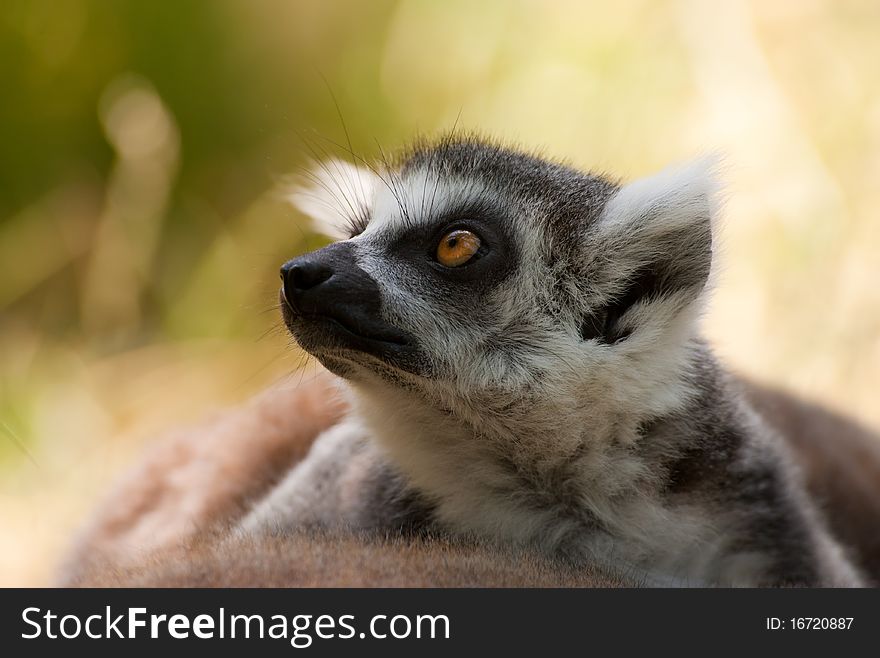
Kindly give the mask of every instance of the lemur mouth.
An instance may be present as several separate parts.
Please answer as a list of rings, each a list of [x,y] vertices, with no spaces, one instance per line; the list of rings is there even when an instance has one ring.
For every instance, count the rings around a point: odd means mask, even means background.
[[[282,312],[286,326],[305,350],[310,351],[331,348],[353,349],[374,354],[384,348],[400,349],[411,346],[412,342],[407,334],[383,321],[365,314],[362,309],[345,305],[328,305],[319,309],[299,310],[287,299],[283,287],[280,293]]]

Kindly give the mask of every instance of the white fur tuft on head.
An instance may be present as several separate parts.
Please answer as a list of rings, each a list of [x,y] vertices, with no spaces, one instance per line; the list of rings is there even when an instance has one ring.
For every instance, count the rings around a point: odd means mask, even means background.
[[[381,182],[380,176],[368,168],[335,158],[313,163],[303,182],[286,191],[286,199],[312,220],[312,230],[333,239],[345,239],[351,237],[352,227],[365,222],[370,212],[376,190]]]

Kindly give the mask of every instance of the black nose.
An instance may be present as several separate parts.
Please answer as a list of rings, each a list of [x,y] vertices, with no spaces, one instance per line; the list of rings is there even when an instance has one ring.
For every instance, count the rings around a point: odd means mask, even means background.
[[[334,335],[330,343],[338,345],[340,340],[347,341],[365,339],[401,345],[410,344],[409,336],[383,319],[381,293],[376,281],[365,271],[358,266],[350,243],[344,241],[335,243],[287,262],[281,269],[285,305],[282,310],[289,327],[295,336],[309,326]]]
[[[309,257],[310,254],[287,262],[283,265],[280,272],[283,283],[285,295],[289,302],[293,302],[304,292],[312,289],[331,278],[334,273],[333,268],[325,261]]]

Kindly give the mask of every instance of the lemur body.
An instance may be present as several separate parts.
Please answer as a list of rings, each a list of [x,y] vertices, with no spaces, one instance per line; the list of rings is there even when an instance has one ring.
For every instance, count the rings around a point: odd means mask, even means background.
[[[286,472],[302,461],[316,437],[338,423],[349,410],[338,394],[339,380],[321,371],[294,387],[283,381],[241,407],[229,409],[196,426],[178,429],[155,441],[129,472],[125,473],[80,533],[59,574],[58,584],[86,586],[239,586],[262,587],[335,586],[505,586],[638,586],[650,582],[643,572],[616,564],[565,565],[532,551],[421,533],[409,537],[377,527],[377,532],[307,527],[281,536],[230,538],[229,532],[258,500],[263,500]],[[874,584],[880,579],[880,438],[855,422],[782,392],[740,380],[749,401],[786,442],[804,475],[809,495]]]
[[[774,444],[771,432],[748,410],[723,402],[725,416],[707,414],[699,405],[708,401],[698,396],[691,407],[654,423],[633,440],[635,445],[623,455],[599,448],[533,466],[530,472],[498,453],[498,444],[460,450],[451,441],[491,441],[490,437],[447,432],[449,420],[398,398],[394,406],[368,394],[353,395],[350,416],[319,437],[312,451],[240,524],[247,534],[286,535],[304,528],[354,529],[407,534],[420,531],[488,538],[500,544],[538,546],[548,555],[610,573],[627,574],[634,583],[657,585],[778,585],[783,584],[856,585],[859,578],[822,524],[800,486],[784,446]],[[413,459],[404,447],[401,458],[383,442],[417,438],[434,444]]]
[[[711,269],[716,190],[710,166],[701,162],[626,185],[473,139],[450,139],[406,153],[398,166],[345,182],[323,180],[324,202],[336,204],[350,225],[349,238],[289,262],[282,270],[284,318],[300,345],[351,385],[353,410],[345,421],[319,438],[312,452],[242,523],[244,533],[278,533],[304,526],[419,528],[534,547],[576,563],[599,562],[632,565],[662,583],[762,585],[857,585],[861,580],[807,499],[782,442],[754,414],[697,335],[696,322]],[[345,207],[325,191],[347,194]]]

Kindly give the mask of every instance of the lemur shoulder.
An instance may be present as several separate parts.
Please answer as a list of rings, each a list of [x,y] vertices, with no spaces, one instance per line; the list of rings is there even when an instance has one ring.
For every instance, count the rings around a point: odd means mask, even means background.
[[[374,169],[336,163],[323,169],[314,188],[298,194],[304,210],[338,230],[339,241],[283,265],[281,298],[285,322],[301,347],[349,384],[351,412],[317,439],[312,451],[240,523],[238,533],[247,536],[283,535],[309,528],[377,529],[465,537],[532,549],[571,565],[610,564],[641,570],[648,582],[735,585],[859,585],[861,577],[806,494],[787,446],[756,412],[698,335],[697,321],[712,269],[717,193],[711,163],[700,162],[626,184],[474,138],[452,137],[406,150],[396,163]]]

